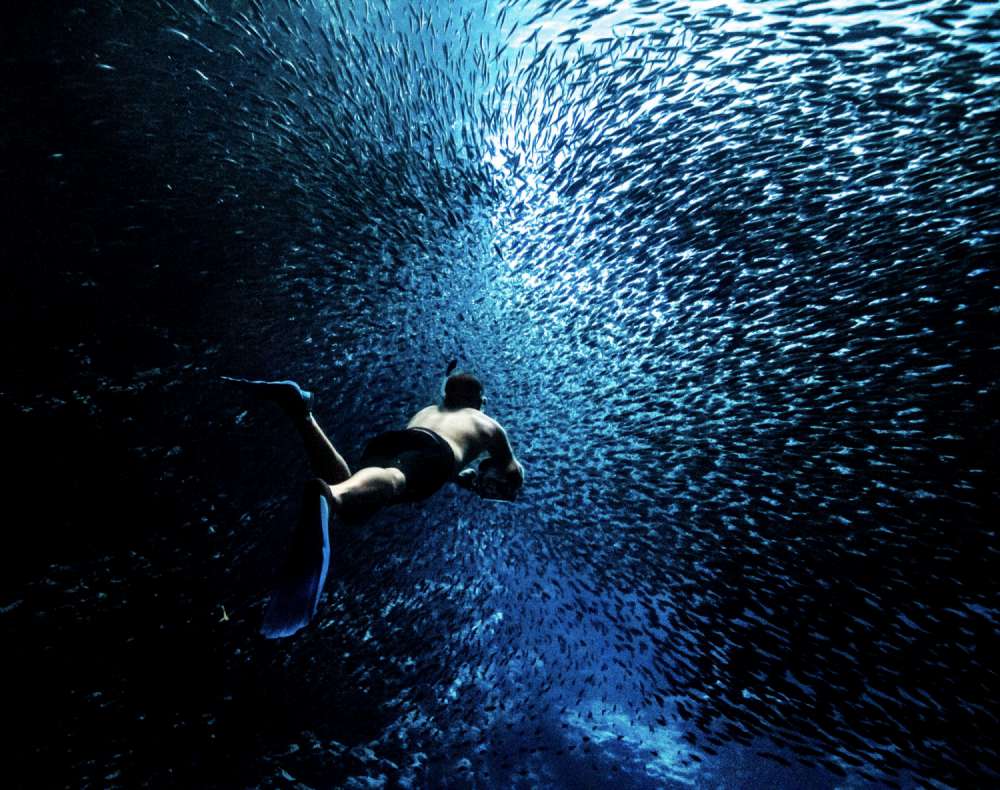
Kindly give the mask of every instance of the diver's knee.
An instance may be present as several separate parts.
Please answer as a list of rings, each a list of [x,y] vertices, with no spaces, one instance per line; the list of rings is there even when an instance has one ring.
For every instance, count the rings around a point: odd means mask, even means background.
[[[393,467],[389,467],[384,470],[388,480],[392,486],[394,495],[399,495],[405,490],[406,484],[406,478],[402,471]]]

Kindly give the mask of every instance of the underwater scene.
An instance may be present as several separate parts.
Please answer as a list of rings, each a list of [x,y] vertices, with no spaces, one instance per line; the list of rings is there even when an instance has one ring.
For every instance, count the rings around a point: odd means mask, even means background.
[[[5,787],[138,788],[984,788],[1000,786],[1000,593],[998,469],[1000,450],[1000,6],[970,0],[58,0],[13,10],[4,35],[0,143],[3,364],[0,423],[7,453],[0,624],[6,692]],[[353,471],[372,436],[405,428],[418,411],[439,401],[451,370],[473,372],[488,397],[480,412],[502,426],[525,478],[512,502],[451,485],[352,522],[326,504],[330,564],[307,625],[284,639],[260,633],[316,474],[288,415],[222,377],[294,380],[313,393],[312,415]]]

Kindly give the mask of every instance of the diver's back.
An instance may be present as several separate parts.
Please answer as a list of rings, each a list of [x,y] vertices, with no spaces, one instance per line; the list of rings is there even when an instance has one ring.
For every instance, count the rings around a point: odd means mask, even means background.
[[[437,405],[431,405],[418,412],[408,423],[407,428],[426,428],[439,434],[450,444],[455,453],[459,468],[466,466],[487,449],[497,428],[496,422],[477,409],[471,408],[447,409]]]

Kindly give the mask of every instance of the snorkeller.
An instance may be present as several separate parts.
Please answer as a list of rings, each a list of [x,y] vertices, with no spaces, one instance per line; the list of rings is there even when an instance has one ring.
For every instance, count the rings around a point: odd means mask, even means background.
[[[410,419],[404,429],[385,432],[368,440],[354,472],[330,441],[312,414],[313,395],[293,381],[269,381],[222,377],[259,398],[276,403],[292,421],[303,440],[315,477],[305,483],[299,524],[292,537],[286,563],[265,612],[261,633],[270,639],[293,635],[310,621],[316,610],[330,563],[330,529],[337,518],[357,524],[385,507],[400,503],[425,501],[450,481],[487,499],[515,501],[524,482],[524,469],[514,455],[505,428],[482,411],[486,401],[482,382],[469,372],[454,373],[456,361],[449,363],[440,403],[425,406]],[[485,455],[477,469],[471,465]]]

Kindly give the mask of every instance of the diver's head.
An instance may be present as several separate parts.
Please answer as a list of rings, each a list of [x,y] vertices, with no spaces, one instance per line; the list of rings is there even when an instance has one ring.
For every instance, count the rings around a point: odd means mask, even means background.
[[[481,409],[486,400],[481,382],[473,375],[469,373],[461,372],[452,375],[447,378],[444,389],[443,407],[447,409],[472,408]]]

